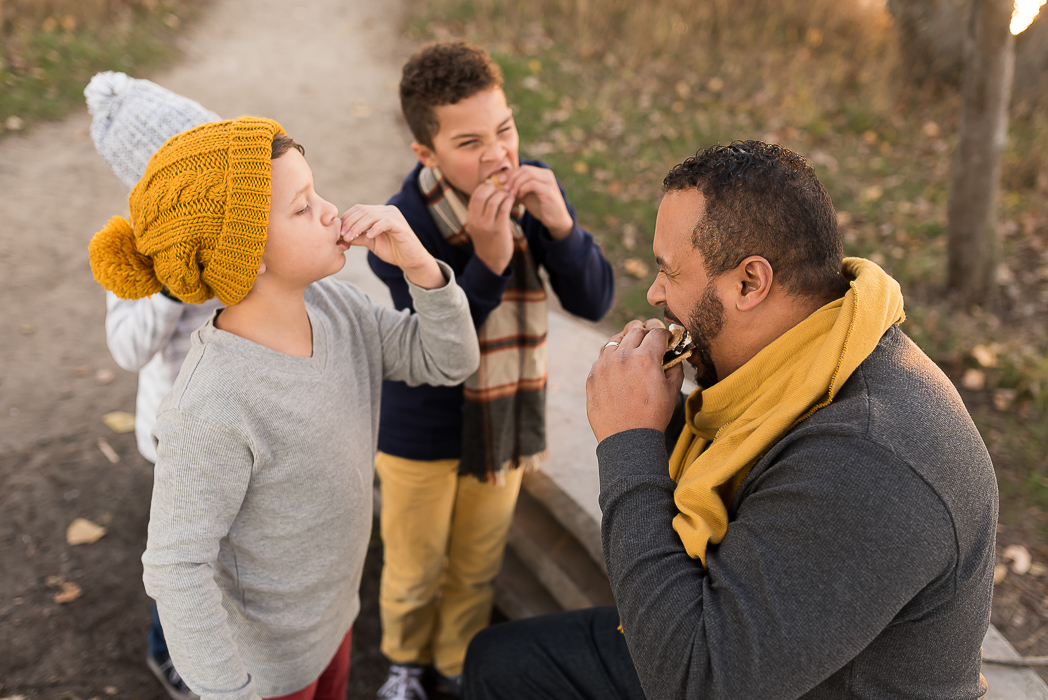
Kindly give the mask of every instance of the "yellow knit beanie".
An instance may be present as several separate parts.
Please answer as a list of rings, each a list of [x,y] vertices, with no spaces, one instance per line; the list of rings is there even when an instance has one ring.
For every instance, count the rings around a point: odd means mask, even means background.
[[[89,243],[90,264],[96,281],[123,299],[135,299],[158,293],[162,287],[186,303],[201,303],[216,295],[226,306],[239,302],[251,288],[258,273],[266,241],[271,188],[270,177],[272,138],[285,131],[276,121],[253,117],[204,124],[170,138],[151,158],[143,176],[129,197],[131,223],[117,215]]]

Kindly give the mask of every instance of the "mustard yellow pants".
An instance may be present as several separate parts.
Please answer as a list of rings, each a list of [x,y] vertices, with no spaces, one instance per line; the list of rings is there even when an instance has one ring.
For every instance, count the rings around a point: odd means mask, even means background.
[[[458,460],[419,461],[400,458],[379,452],[375,460],[382,498],[380,524],[384,555],[379,597],[382,628],[381,652],[394,663],[432,664],[444,675],[460,674],[466,649],[471,638],[489,623],[493,600],[493,582],[501,566],[507,537],[521,483],[522,469],[509,470],[504,486],[482,483],[472,476],[458,476]]]

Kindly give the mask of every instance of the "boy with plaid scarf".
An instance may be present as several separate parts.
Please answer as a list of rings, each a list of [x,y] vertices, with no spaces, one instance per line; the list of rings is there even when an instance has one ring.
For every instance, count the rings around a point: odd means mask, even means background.
[[[439,260],[449,263],[467,296],[483,354],[478,372],[457,387],[409,386],[401,382],[384,381],[377,466],[382,492],[381,530],[385,555],[380,594],[383,652],[391,662],[390,678],[379,692],[379,698],[426,698],[421,679],[424,667],[432,665],[444,690],[456,694],[466,647],[473,635],[488,623],[493,599],[492,583],[500,566],[524,468],[537,464],[546,455],[545,416],[547,306],[545,288],[537,270],[545,268],[553,290],[566,311],[590,320],[600,320],[613,301],[613,270],[588,232],[581,228],[552,171],[541,162],[518,160],[518,134],[504,93],[501,72],[486,53],[459,41],[427,45],[405,63],[400,88],[401,107],[415,140],[411,147],[420,161],[388,203],[399,208],[426,248]],[[412,308],[402,271],[369,255],[370,267],[389,286],[396,308]]]

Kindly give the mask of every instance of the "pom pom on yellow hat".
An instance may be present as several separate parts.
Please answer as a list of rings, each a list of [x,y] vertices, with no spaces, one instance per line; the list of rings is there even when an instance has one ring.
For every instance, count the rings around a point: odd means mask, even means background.
[[[145,172],[129,196],[130,222],[119,216],[112,219],[89,242],[90,265],[96,281],[123,299],[136,299],[159,292],[162,287],[186,303],[201,303],[216,295],[227,306],[241,301],[255,282],[265,246],[270,204],[272,138],[285,131],[276,121],[255,117],[241,118],[204,124],[170,138],[151,158]]]

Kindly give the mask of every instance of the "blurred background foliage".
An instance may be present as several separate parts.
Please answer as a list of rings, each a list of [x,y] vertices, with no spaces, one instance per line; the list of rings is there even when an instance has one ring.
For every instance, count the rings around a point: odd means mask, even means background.
[[[1013,110],[1003,174],[999,230],[1004,256],[998,275],[1005,301],[1000,309],[959,308],[945,297],[946,205],[961,102],[956,84],[947,74],[914,76],[912,52],[884,2],[861,0],[645,0],[413,0],[409,31],[418,42],[461,37],[489,48],[505,72],[507,93],[516,110],[522,155],[543,159],[556,170],[586,227],[596,236],[616,268],[620,285],[610,324],[658,314],[644,299],[656,271],[650,250],[662,179],[670,167],[711,144],[753,138],[779,143],[807,156],[828,188],[838,210],[847,253],[875,260],[902,283],[909,317],[903,328],[942,366],[960,388],[993,454],[1002,491],[1002,521],[1035,528],[1048,537],[1048,154],[1048,120],[1043,109]]]
[[[908,303],[905,329],[956,381],[990,448],[1001,482],[1003,522],[1034,528],[1048,538],[1048,132],[1043,89],[1027,80],[1011,121],[1002,179],[999,233],[1004,253],[998,275],[1004,301],[999,309],[960,308],[944,294],[946,203],[960,111],[955,62],[930,72],[914,55],[912,18],[892,17],[887,0],[430,0],[407,0],[408,33],[415,42],[461,37],[487,47],[503,68],[522,139],[522,155],[548,161],[564,184],[584,225],[596,235],[618,272],[619,288],[609,325],[655,314],[644,297],[655,271],[649,248],[664,175],[675,163],[712,144],[750,137],[782,144],[808,157],[830,192],[838,210],[847,253],[876,260],[901,282]],[[83,106],[82,88],[96,71],[110,69],[144,76],[175,55],[174,38],[205,0],[0,0],[0,135],[27,130],[39,119],[55,118]],[[1027,41],[1017,44],[1024,65],[1045,60]],[[1045,37],[1048,20],[1039,17],[1029,31]]]
[[[94,73],[107,69],[138,74],[151,69],[175,54],[173,39],[201,0],[0,0],[0,135],[29,127],[34,121],[64,116],[72,106],[83,104],[83,89]]]

